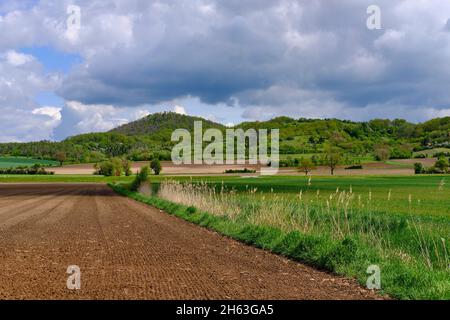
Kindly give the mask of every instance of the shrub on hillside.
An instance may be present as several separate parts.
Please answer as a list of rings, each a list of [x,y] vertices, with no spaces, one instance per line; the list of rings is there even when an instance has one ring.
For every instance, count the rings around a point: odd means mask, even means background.
[[[389,159],[410,159],[412,155],[412,153],[410,150],[406,150],[398,148],[393,148],[391,151]]]

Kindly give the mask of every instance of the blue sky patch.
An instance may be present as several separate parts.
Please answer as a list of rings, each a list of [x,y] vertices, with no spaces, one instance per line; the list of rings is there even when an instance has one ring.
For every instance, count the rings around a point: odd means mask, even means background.
[[[45,46],[40,47],[22,48],[20,51],[27,54],[33,55],[38,61],[44,65],[46,72],[58,72],[68,74],[72,68],[76,65],[80,64],[84,61],[81,56],[77,54],[61,52],[51,47]]]

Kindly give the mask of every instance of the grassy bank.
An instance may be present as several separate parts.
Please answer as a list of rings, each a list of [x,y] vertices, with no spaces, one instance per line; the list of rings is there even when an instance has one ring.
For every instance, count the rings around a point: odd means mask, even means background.
[[[442,234],[448,235],[448,220],[442,221],[442,217],[424,221],[417,217],[406,217],[401,214],[387,215],[365,207],[353,208],[349,203],[353,197],[347,192],[338,192],[326,203],[316,203],[301,198],[297,201],[277,195],[265,197],[252,189],[243,194],[235,191],[224,191],[220,192],[206,184],[183,184],[164,181],[158,188],[158,195],[148,196],[128,191],[124,186],[110,185],[114,190],[121,194],[164,210],[189,221],[212,229],[225,235],[244,242],[338,274],[356,278],[364,286],[368,276],[366,272],[369,265],[378,265],[381,270],[382,292],[399,299],[450,299],[450,275],[448,267],[448,241],[440,238]]]

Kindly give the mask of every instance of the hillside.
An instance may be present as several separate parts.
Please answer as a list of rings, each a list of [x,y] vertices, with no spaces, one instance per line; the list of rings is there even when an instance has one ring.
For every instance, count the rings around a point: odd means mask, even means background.
[[[126,135],[149,135],[166,137],[171,135],[172,131],[181,128],[188,129],[189,131],[193,131],[195,121],[202,121],[203,125],[203,128],[212,128],[225,129],[223,125],[198,117],[189,116],[171,112],[165,112],[163,113],[159,113],[153,114],[133,122],[126,124],[109,131],[113,133],[118,133]]]
[[[268,121],[245,122],[235,126],[245,130],[251,128],[257,129],[264,128],[271,129],[276,128],[280,129],[280,153],[290,158],[299,158],[303,156],[320,155],[327,144],[331,143],[339,147],[348,159],[367,158],[409,158],[415,152],[437,148],[445,148],[450,146],[450,117],[434,119],[420,124],[413,124],[401,119],[391,120],[376,119],[366,122],[357,122],[334,119],[294,119],[286,117],[278,117]],[[223,125],[197,117],[168,112],[153,114],[133,122],[123,125],[108,132],[77,135],[60,142],[47,141],[24,143],[0,143],[0,156],[21,156],[53,160],[57,151],[64,151],[67,155],[67,162],[74,163],[97,162],[109,157],[124,156],[132,160],[146,160],[156,157],[169,160],[171,148],[175,144],[170,141],[172,131],[181,128],[193,131],[194,121],[202,120],[204,129],[211,128],[226,129]],[[424,153],[428,156],[433,156],[433,150]]]

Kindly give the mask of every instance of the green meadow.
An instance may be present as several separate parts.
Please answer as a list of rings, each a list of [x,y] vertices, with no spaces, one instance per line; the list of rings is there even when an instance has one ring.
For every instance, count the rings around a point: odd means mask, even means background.
[[[44,166],[56,166],[60,164],[56,161],[35,159],[22,157],[0,157],[0,168],[9,168],[26,167],[30,167],[36,164],[38,164]]]

